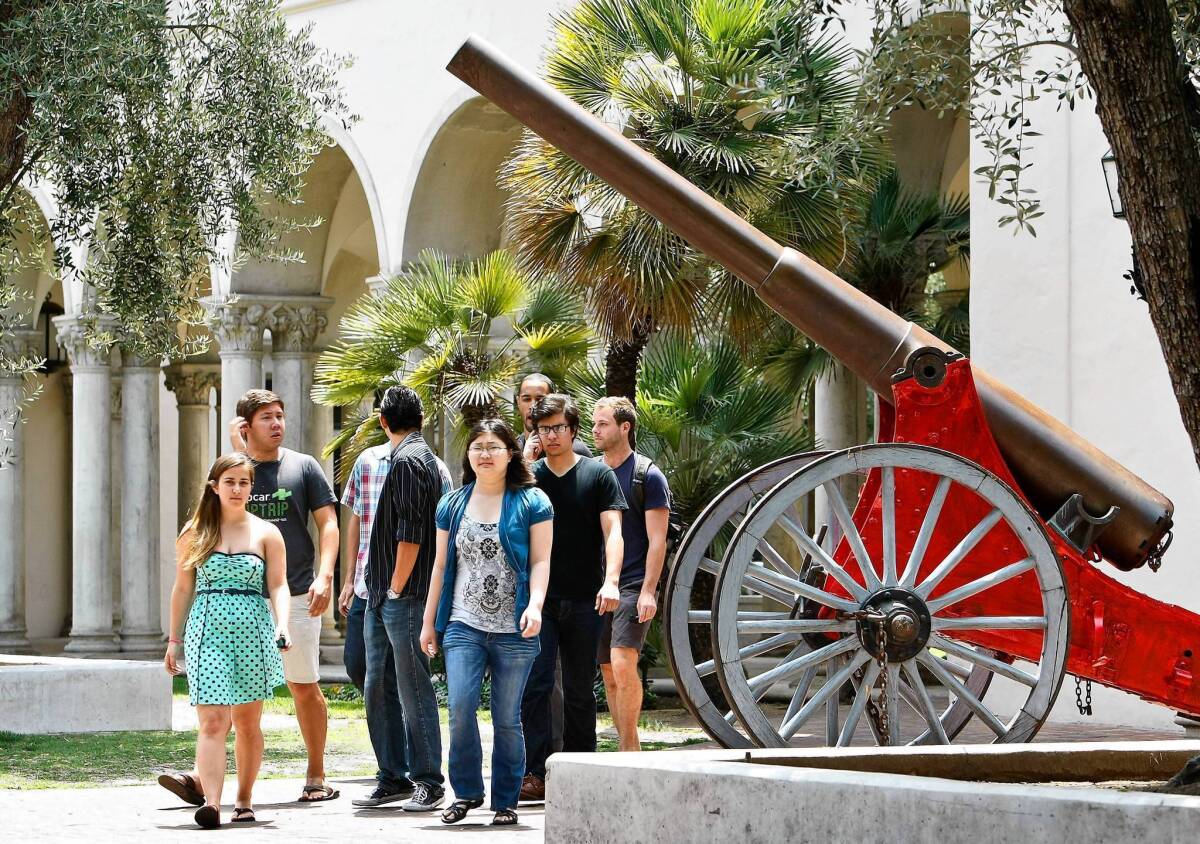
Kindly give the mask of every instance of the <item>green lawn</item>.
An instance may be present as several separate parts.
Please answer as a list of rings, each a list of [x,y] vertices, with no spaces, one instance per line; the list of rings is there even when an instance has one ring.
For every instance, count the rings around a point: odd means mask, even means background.
[[[22,735],[0,731],[0,789],[37,789],[150,783],[162,772],[189,770],[193,761],[196,735],[195,731],[155,731],[84,734]],[[375,763],[369,742],[362,700],[357,695],[353,688],[325,687],[331,718],[327,745],[326,766],[330,776],[368,776],[374,773]],[[264,731],[265,743],[264,777],[295,777],[303,771],[305,752],[302,738],[294,723],[286,727],[268,725]],[[294,715],[294,703],[285,687],[263,709],[271,715]],[[697,735],[680,741],[657,741],[652,735],[643,737],[643,749],[656,750],[684,746],[706,740],[697,730]],[[651,713],[640,720],[642,728],[650,733],[671,729]],[[186,679],[177,677],[174,688],[175,697],[187,700]],[[616,740],[600,738],[598,751],[616,751]],[[228,770],[233,771],[233,741],[227,742]],[[602,714],[598,720],[601,729],[612,726],[608,714]],[[445,707],[439,711],[443,725],[448,721]],[[481,721],[491,720],[487,710],[479,712]]]

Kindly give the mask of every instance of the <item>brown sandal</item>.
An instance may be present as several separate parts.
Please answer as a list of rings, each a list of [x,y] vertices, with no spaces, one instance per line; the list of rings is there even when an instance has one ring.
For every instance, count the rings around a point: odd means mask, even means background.
[[[302,790],[302,795],[297,802],[309,803],[318,802],[322,802],[335,799],[340,796],[340,792],[326,784],[319,785],[305,785]],[[319,793],[322,796],[311,796]]]
[[[234,807],[231,822],[238,823],[238,822],[247,823],[252,823],[256,821],[255,813],[253,807]]]
[[[204,805],[204,797],[195,778],[186,773],[180,774],[161,774],[156,782],[184,801],[193,805],[200,806]]]
[[[214,829],[219,827],[221,822],[219,810],[214,806],[206,804],[197,809],[194,815],[195,822],[201,827],[205,829]]]

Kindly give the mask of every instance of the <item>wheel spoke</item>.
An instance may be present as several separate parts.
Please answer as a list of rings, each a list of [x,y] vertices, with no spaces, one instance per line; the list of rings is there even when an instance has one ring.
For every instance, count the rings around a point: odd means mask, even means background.
[[[911,551],[904,573],[901,579],[901,586],[912,587],[915,582],[929,542],[935,529],[944,503],[951,484],[951,479],[947,477],[941,477],[938,482],[925,515],[920,529]]]
[[[919,674],[919,668],[914,660],[907,660],[903,665],[904,672],[908,678],[911,688],[919,703],[919,709],[929,727],[940,743],[949,745],[950,741],[946,733],[939,715]]]
[[[888,744],[894,746],[900,744],[901,729],[899,699],[900,681],[899,663],[888,663],[886,667],[887,687],[886,699],[882,703],[887,707],[888,723]]]
[[[839,733],[840,701],[840,694],[829,698],[826,704],[826,746],[835,746]],[[844,660],[844,657],[837,657],[829,663],[826,669],[828,678],[830,672],[837,673],[840,669]],[[785,724],[791,719],[785,719]]]
[[[885,586],[893,586],[897,584],[897,577],[895,523],[895,480],[894,467],[884,466],[881,471],[882,478],[880,495],[882,503],[883,582]]]
[[[741,620],[740,615],[737,624],[738,631],[744,633],[756,632],[761,633],[827,633],[842,632],[847,633],[854,632],[857,624],[852,620],[842,621],[834,619],[791,619],[786,617],[776,620]]]
[[[832,510],[841,526],[845,537],[849,543],[852,552],[864,577],[869,592],[883,587],[874,569],[862,539],[840,490],[834,481],[827,481],[822,485]]]
[[[919,596],[926,599],[937,586],[970,552],[999,521],[1003,517],[999,509],[994,509],[974,527],[942,561],[930,575],[928,579],[917,586],[916,591]]]
[[[836,695],[841,687],[859,667],[872,659],[866,651],[860,651],[845,665],[831,677],[827,677],[825,684],[809,700],[783,727],[784,731],[790,730],[794,732],[808,719],[815,710],[829,699],[831,695]]]
[[[1034,568],[1036,564],[1034,557],[1029,557],[1004,567],[990,574],[950,591],[937,599],[928,602],[929,612],[935,613],[951,605],[1020,575]]]
[[[760,539],[758,543],[757,547],[763,557],[775,571],[787,577],[797,579],[799,578],[799,574],[786,560],[780,553],[773,548],[766,539]]]
[[[753,573],[748,573],[742,580],[741,587],[752,591],[761,596],[769,598],[782,605],[790,610],[796,603],[796,592],[787,587],[769,583],[756,575],[765,572],[777,578],[783,577],[760,565],[751,567]]]
[[[738,654],[739,661],[757,656],[788,644],[794,643],[799,634],[795,633],[782,633],[745,646],[739,649]],[[696,665],[696,670],[699,676],[704,677],[713,674],[716,670],[715,660],[710,660]]]
[[[878,663],[872,660],[865,668],[862,680],[859,684],[852,704],[847,714],[845,723],[837,738],[836,747],[848,747],[852,740],[862,714],[868,702],[876,680],[880,672]]]
[[[790,613],[777,611],[738,611],[737,616],[739,623],[748,620],[785,620],[790,618]],[[712,611],[693,610],[688,612],[688,623],[693,624],[712,624]]]
[[[780,517],[779,521],[797,543],[798,549],[810,555],[817,560],[823,569],[829,574],[860,603],[869,593],[809,535],[800,524],[795,523],[785,515]]]
[[[1042,616],[982,616],[976,617],[941,618],[932,618],[932,629],[936,631],[941,630],[1033,629],[1045,629],[1047,620]]]
[[[782,590],[788,590],[794,595],[800,595],[828,607],[854,613],[859,609],[859,605],[852,601],[837,597],[823,590],[794,578],[787,577],[771,570],[759,564],[750,564],[747,580],[756,579],[764,583]]]
[[[698,564],[698,569],[714,576],[719,576],[721,572],[721,563],[708,557],[703,557]]]
[[[826,662],[832,657],[855,650],[860,646],[856,637],[846,637],[826,646],[810,652],[795,660],[781,663],[749,680],[748,684],[752,693],[778,682],[789,679],[802,672],[811,665],[816,665]]]
[[[1003,738],[1007,733],[1007,727],[977,698],[956,678],[945,669],[941,661],[925,651],[917,655],[916,659],[930,670],[936,677],[980,718],[998,737]]]
[[[1006,663],[975,650],[969,646],[949,639],[938,634],[932,634],[929,641],[929,646],[938,648],[948,653],[969,661],[988,669],[995,673],[1021,683],[1031,688],[1037,685],[1037,678]]]
[[[786,725],[804,703],[818,672],[818,668],[816,665],[808,667],[798,682],[796,689],[791,698],[787,709],[784,715],[782,723]],[[780,734],[785,740],[789,740],[794,736],[795,732],[788,733],[781,728]]]

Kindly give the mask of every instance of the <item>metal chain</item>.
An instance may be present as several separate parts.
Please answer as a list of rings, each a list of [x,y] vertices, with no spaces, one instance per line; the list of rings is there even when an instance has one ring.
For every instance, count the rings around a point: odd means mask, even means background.
[[[1075,689],[1077,709],[1081,715],[1093,716],[1092,701],[1092,681],[1086,680],[1086,699],[1083,693],[1083,683],[1077,675],[1075,678]]]
[[[886,651],[887,639],[886,623],[879,623],[876,642],[878,654],[877,659],[880,670],[880,698],[881,704],[879,721],[880,743],[885,746],[890,744],[890,733],[889,710],[887,698],[888,692],[888,660]]]
[[[1150,553],[1147,557],[1147,564],[1151,572],[1156,572],[1161,568],[1163,556],[1171,546],[1173,539],[1173,532],[1169,529],[1158,545]]]

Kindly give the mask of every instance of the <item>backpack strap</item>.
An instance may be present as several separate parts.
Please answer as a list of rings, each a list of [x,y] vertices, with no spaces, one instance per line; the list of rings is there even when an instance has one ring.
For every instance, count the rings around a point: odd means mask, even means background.
[[[635,464],[631,482],[631,490],[632,504],[639,510],[645,512],[645,481],[653,462],[649,457],[635,452]]]

